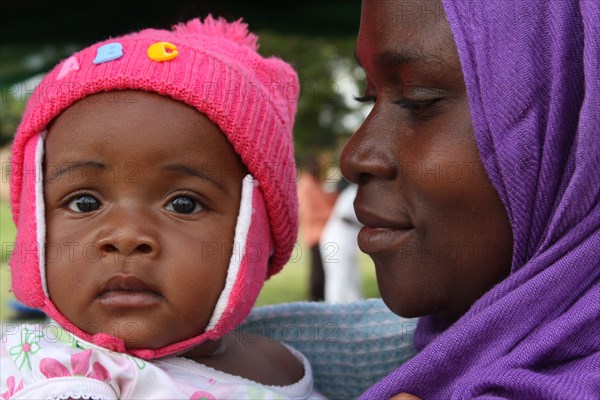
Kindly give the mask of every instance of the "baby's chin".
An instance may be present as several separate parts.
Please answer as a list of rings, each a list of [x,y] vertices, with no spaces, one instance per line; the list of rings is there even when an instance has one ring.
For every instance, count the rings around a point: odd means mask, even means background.
[[[156,350],[172,344],[178,343],[198,336],[204,332],[202,331],[195,335],[165,337],[164,332],[139,332],[138,334],[129,336],[123,335],[119,336],[113,335],[123,340],[125,347],[129,350],[149,349]]]
[[[84,327],[79,325],[78,327],[88,333],[94,335],[102,333],[115,337],[122,340],[127,350],[133,350],[150,349],[154,350],[189,339],[199,336],[205,331],[203,329],[197,332],[190,332],[184,335],[175,332],[171,333],[168,329],[153,326],[152,324],[135,322],[133,321],[128,322],[118,321],[119,322],[110,323],[109,326],[101,326],[95,325],[93,330],[90,326]]]
[[[208,340],[176,354],[192,360],[200,360],[216,356],[221,354],[225,349],[227,347],[224,338],[214,340]]]

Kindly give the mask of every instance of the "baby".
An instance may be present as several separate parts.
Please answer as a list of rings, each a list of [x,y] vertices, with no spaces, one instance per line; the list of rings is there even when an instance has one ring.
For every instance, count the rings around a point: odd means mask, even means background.
[[[18,234],[11,265],[14,294],[26,305],[42,309],[54,322],[47,325],[24,325],[5,333],[1,348],[2,398],[125,399],[322,398],[313,389],[311,370],[306,358],[293,349],[269,340],[227,334],[247,317],[266,278],[279,271],[288,259],[296,240],[297,206],[292,139],[291,135],[299,86],[295,71],[279,59],[261,57],[257,52],[257,39],[242,22],[229,23],[209,17],[174,27],[174,31],[148,29],[91,46],[66,59],[47,75],[30,99],[13,145],[11,203]]]

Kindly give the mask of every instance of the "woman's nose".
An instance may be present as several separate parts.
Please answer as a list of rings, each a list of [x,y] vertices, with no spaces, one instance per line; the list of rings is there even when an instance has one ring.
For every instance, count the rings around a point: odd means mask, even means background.
[[[160,255],[161,248],[156,229],[152,224],[147,215],[143,215],[143,212],[127,211],[115,212],[109,217],[111,221],[107,221],[106,229],[103,229],[97,244],[100,255],[112,254],[127,257],[138,255],[142,255],[155,258]]]
[[[346,144],[342,152],[340,162],[341,173],[351,182],[359,184],[372,177],[388,179],[394,179],[396,175],[396,169],[394,161],[393,150],[395,146],[393,139],[393,132],[385,128],[381,122],[383,118],[379,118],[375,108],[367,118],[359,129],[349,140]]]

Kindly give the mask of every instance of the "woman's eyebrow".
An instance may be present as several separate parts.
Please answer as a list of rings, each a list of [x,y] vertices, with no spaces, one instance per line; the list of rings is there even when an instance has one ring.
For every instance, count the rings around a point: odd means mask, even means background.
[[[413,64],[418,63],[427,65],[428,64],[439,66],[445,64],[442,58],[433,54],[428,53],[421,51],[413,51],[415,50],[407,51],[387,50],[380,53],[375,56],[375,64],[381,67],[396,67],[408,64]],[[354,53],[354,57],[358,65],[362,67],[357,51],[355,49]]]
[[[393,50],[389,50],[378,54],[375,59],[376,65],[386,67],[391,67],[398,66],[406,64],[414,63],[416,61],[423,59],[423,56],[412,53],[399,52]]]
[[[409,64],[427,64],[434,63],[437,65],[443,64],[442,58],[438,56],[424,52],[418,51],[405,51],[387,50],[377,55],[375,61],[378,66],[385,67],[394,67]]]
[[[199,178],[202,180],[208,181],[217,187],[225,193],[229,194],[227,189],[223,183],[207,174],[203,171],[186,165],[180,164],[170,164],[163,167],[163,170],[169,171],[178,172],[191,176]]]
[[[71,173],[76,170],[81,169],[96,168],[94,169],[105,170],[107,166],[103,163],[98,161],[86,161],[84,162],[69,162],[66,166],[56,169],[56,172],[54,174],[50,174],[46,177],[46,181],[50,183],[54,182],[62,176],[67,173]],[[54,165],[47,165],[46,168],[47,172],[51,167],[58,168]]]

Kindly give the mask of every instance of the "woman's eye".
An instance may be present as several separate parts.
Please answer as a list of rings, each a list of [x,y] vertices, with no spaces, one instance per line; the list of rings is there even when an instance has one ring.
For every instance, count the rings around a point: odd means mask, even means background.
[[[188,214],[200,211],[202,207],[197,201],[192,198],[185,196],[180,196],[175,198],[168,203],[166,207],[167,210],[170,211],[183,214]]]
[[[394,100],[393,103],[399,105],[404,108],[408,109],[412,111],[422,111],[442,100],[441,98],[438,98],[426,100],[411,100],[404,98],[398,100]],[[367,95],[359,97],[354,96],[354,100],[361,103],[372,103],[376,102],[376,97]]]
[[[396,100],[392,103],[399,105],[404,108],[408,109],[412,111],[422,111],[430,107],[443,99],[440,98],[433,99],[420,101],[404,99]]]
[[[88,195],[81,195],[71,200],[68,204],[68,208],[75,212],[82,213],[86,213],[91,212],[97,210],[101,208],[101,204],[99,200],[92,196]]]
[[[374,96],[370,96],[367,95],[363,96],[353,96],[353,99],[358,102],[363,103],[373,103],[377,100],[376,99]]]

